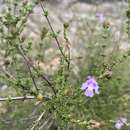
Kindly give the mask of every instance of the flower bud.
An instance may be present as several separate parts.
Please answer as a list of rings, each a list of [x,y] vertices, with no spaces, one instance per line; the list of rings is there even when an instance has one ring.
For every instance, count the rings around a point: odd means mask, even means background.
[[[39,101],[43,101],[44,98],[42,94],[40,92],[37,96],[37,100]]]

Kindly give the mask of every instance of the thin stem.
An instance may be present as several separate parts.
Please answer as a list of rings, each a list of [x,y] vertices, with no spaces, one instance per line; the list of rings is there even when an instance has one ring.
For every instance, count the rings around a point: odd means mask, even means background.
[[[70,68],[70,63],[71,57],[70,48],[71,44],[67,36],[67,31],[66,33],[67,29],[67,27],[66,29],[64,25],[64,38],[67,44],[66,45],[68,52],[68,62],[69,60],[68,65],[68,71]]]
[[[49,118],[48,116],[48,120],[47,118],[42,125],[43,126],[40,126],[39,130],[44,130],[46,127],[46,129],[50,129],[51,125],[54,123],[52,119],[52,114]]]
[[[45,111],[43,112],[42,112],[35,122],[30,130],[35,130],[35,126],[36,128],[43,117],[46,113],[46,111]]]
[[[0,101],[7,101],[18,100],[16,101],[23,100],[23,101],[26,100],[37,99],[37,97],[35,96],[30,96],[24,95],[26,96],[22,96],[8,97],[0,97]],[[47,101],[51,99],[52,98],[46,97],[48,96],[43,96],[44,101]]]
[[[3,73],[5,73],[6,78],[7,76],[8,81],[14,84],[15,86],[16,84],[14,83],[18,81],[17,80],[8,70],[7,71],[5,67],[1,66],[0,66],[2,69]],[[19,85],[23,88],[27,88],[22,84]],[[25,96],[25,95],[24,94],[24,96]]]
[[[24,59],[28,68],[30,75],[31,78],[35,87],[38,93],[39,90],[36,83],[32,73],[30,65],[28,61],[28,59],[26,59],[26,57],[24,53],[21,49],[20,46],[18,49],[20,53]]]
[[[53,87],[51,83],[44,75],[40,74],[36,68],[32,65],[31,65],[33,69],[37,72],[42,79],[46,81],[56,96],[56,91],[54,87]]]
[[[20,96],[16,97],[9,97],[1,98],[0,96],[0,101],[4,101],[17,100],[26,100],[35,99],[35,96]]]
[[[62,50],[62,46],[61,48],[60,43],[57,37],[57,36],[54,35],[55,40],[60,51],[66,62],[69,64],[69,62]],[[53,34],[55,34],[55,32],[52,26],[48,16],[46,14],[45,17],[50,28]],[[41,0],[40,1],[40,5],[44,13],[46,13],[46,12],[42,3]]]
[[[38,70],[37,71],[37,67],[36,69],[31,63],[30,65],[28,58],[25,54],[23,49],[21,45],[19,48],[19,51],[23,53],[20,53],[24,58],[25,60],[26,58],[26,61],[30,68],[31,66],[39,75],[43,80],[45,80],[52,90],[54,93],[56,97],[56,91],[54,87],[53,87],[51,83],[44,75],[40,74]]]

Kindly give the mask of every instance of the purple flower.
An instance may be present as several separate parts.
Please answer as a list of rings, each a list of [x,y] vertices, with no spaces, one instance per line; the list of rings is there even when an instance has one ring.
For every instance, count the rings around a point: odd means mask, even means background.
[[[120,130],[125,124],[126,122],[127,124],[127,118],[123,117],[121,117],[116,121],[115,128],[118,130]]]
[[[82,84],[81,89],[86,93],[84,94],[88,97],[93,97],[95,93],[96,94],[99,94],[99,90],[98,92],[99,87],[97,82],[96,81],[94,77],[90,76],[88,76],[88,80],[84,83]]]
[[[102,24],[105,20],[104,14],[102,13],[96,13],[96,17],[98,18],[100,23]]]

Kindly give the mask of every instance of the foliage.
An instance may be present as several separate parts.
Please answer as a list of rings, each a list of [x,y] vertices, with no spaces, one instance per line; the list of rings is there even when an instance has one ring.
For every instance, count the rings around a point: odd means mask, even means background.
[[[69,24],[64,22],[64,34],[63,39],[66,44],[61,44],[59,37],[59,32],[55,32],[49,18],[49,12],[44,7],[41,1],[33,1],[29,2],[25,0],[22,2],[18,0],[14,1],[6,0],[6,7],[3,14],[0,19],[0,44],[1,52],[0,83],[8,86],[4,93],[0,93],[2,97],[7,97],[5,103],[2,104],[6,110],[1,116],[0,127],[1,130],[5,130],[9,129],[16,130],[22,130],[27,129],[32,130],[37,129],[41,130],[45,129],[47,130],[56,128],[59,130],[69,130],[73,129],[78,130],[106,130],[110,129],[113,130],[117,119],[121,117],[125,117],[129,120],[129,79],[130,81],[128,69],[130,65],[129,63],[130,55],[129,50],[124,52],[120,48],[117,40],[115,43],[111,29],[112,28],[108,21],[104,21],[101,24],[101,31],[96,32],[94,27],[89,26],[89,20],[81,30],[87,29],[88,37],[83,37],[81,34],[81,42],[84,43],[84,48],[85,52],[81,59],[77,57],[73,59],[71,56],[71,44],[68,37]],[[33,45],[33,41],[24,39],[21,34],[25,27],[29,16],[33,11],[34,7],[39,3],[43,12],[43,17],[45,17],[50,28],[44,28],[40,39],[37,43],[37,47]],[[47,74],[40,66],[40,62],[44,62],[45,58],[44,51],[49,48],[51,39],[55,40],[59,51],[58,54],[60,61],[60,63],[55,71],[51,74]],[[81,89],[82,84],[86,81],[87,76],[93,76],[98,84],[100,93],[91,97],[86,97]],[[75,75],[74,70],[76,65],[80,71]],[[11,97],[23,97],[22,100],[17,100]],[[124,127],[125,130],[129,129],[129,122]],[[76,58],[78,64],[72,64]],[[27,99],[29,95],[32,99]],[[128,10],[126,15],[129,17]]]

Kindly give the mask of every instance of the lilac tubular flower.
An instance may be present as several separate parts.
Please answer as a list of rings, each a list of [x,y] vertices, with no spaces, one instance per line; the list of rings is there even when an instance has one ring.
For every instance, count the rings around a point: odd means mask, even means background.
[[[83,82],[81,89],[86,93],[84,94],[88,97],[93,97],[95,93],[96,94],[99,94],[99,90],[98,92],[99,88],[98,83],[96,81],[94,77],[88,76],[88,80],[84,83]]]
[[[120,117],[116,122],[115,127],[117,130],[121,130],[121,129],[125,124],[126,122],[127,124],[127,118],[123,117]]]

